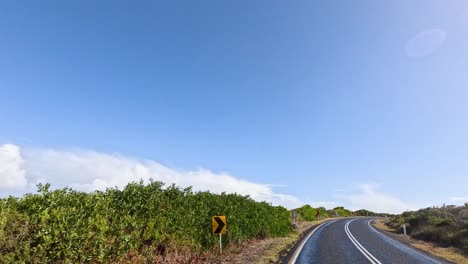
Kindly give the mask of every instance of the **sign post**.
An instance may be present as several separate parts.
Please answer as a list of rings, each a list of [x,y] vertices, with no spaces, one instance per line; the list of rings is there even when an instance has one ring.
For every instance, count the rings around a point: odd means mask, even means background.
[[[227,222],[226,221],[226,216],[213,216],[212,219],[212,230],[214,234],[219,234],[219,240],[220,254],[222,254],[222,235],[226,233]]]
[[[219,242],[220,254],[222,254],[222,234],[219,234]]]

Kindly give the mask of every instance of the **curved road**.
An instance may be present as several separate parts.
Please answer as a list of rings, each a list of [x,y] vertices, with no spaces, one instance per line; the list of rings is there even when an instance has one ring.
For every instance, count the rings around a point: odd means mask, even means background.
[[[418,263],[439,264],[449,263],[442,260],[434,258],[398,242],[388,237],[375,229],[370,225],[372,218],[349,218],[330,221],[316,228],[314,232],[303,243],[298,249],[297,253],[291,259],[290,263],[369,263],[376,264],[397,263],[420,264]]]

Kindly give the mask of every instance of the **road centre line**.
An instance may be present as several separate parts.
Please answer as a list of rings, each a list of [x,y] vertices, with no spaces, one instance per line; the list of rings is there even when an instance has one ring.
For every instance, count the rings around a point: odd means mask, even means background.
[[[349,224],[355,220],[357,219],[352,219],[345,224],[345,230],[346,234],[351,241],[358,250],[373,264],[383,264],[364,248],[357,240],[352,234],[349,229]]]

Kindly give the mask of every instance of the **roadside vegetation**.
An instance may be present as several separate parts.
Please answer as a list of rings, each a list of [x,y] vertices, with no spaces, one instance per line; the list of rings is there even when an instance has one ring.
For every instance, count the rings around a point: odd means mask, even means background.
[[[0,263],[24,262],[28,263],[131,262],[167,262],[170,255],[183,255],[183,252],[189,252],[188,256],[181,256],[182,262],[186,262],[202,253],[217,248],[218,236],[211,233],[211,217],[215,215],[228,215],[227,224],[228,232],[223,238],[223,244],[239,244],[248,239],[285,236],[291,232],[291,214],[285,207],[273,206],[265,202],[257,202],[248,197],[235,194],[215,194],[208,192],[193,192],[190,188],[182,189],[173,185],[166,187],[160,182],[152,181],[146,185],[141,182],[128,184],[122,191],[115,188],[88,193],[76,191],[68,188],[50,191],[50,185],[38,185],[38,193],[26,195],[20,198],[11,197],[0,199]]]
[[[404,223],[406,226],[407,234],[413,238],[430,242],[443,247],[454,247],[460,249],[466,257],[468,254],[468,203],[465,203],[464,206],[444,205],[441,207],[431,207],[423,209],[417,211],[405,212],[403,214],[392,217],[386,223],[388,226],[401,232]]]
[[[336,207],[330,210],[328,210],[323,207],[319,207],[315,208],[309,205],[305,205],[299,208],[290,211],[296,211],[298,215],[298,220],[303,221],[315,221],[327,218],[334,217],[341,217],[364,216],[376,216],[380,217],[389,216],[389,214],[381,213],[377,213],[363,209],[358,210],[356,211],[352,211],[347,209],[342,206]]]
[[[261,260],[263,254],[272,256],[283,247],[292,243],[309,227],[329,217],[343,217],[361,215],[375,215],[365,209],[354,212],[338,206],[330,211],[322,207],[314,208],[308,204],[296,209],[299,222],[299,230],[293,230],[292,221],[292,211],[280,206],[274,206],[265,202],[257,202],[249,197],[236,194],[215,194],[208,192],[195,192],[190,188],[180,188],[174,185],[166,186],[161,182],[151,181],[146,185],[142,181],[130,183],[121,190],[112,187],[104,191],[82,192],[67,188],[51,190],[49,184],[39,184],[37,193],[27,194],[22,197],[0,198],[0,263],[77,263],[88,262],[161,263],[186,262],[197,263],[210,262],[218,253],[218,235],[212,234],[211,217],[217,215],[227,215],[227,233],[223,237],[223,242],[226,252],[241,252],[246,243],[255,246],[255,241],[261,241],[267,238],[276,238],[263,243],[269,252],[256,253]]]
[[[309,222],[318,220],[319,219],[328,218],[329,216],[327,210],[323,207],[313,208],[313,207],[309,205],[305,205],[299,208],[291,210],[296,211],[298,216],[298,220],[301,221],[309,221]]]
[[[362,209],[355,211],[353,213],[354,216],[364,216],[381,217],[387,217],[391,216],[390,214],[386,213],[376,213],[368,210]]]

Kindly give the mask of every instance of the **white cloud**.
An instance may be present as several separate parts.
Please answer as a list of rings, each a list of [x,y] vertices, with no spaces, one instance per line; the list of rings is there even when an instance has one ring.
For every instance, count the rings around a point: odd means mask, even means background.
[[[397,198],[378,192],[374,186],[367,184],[362,185],[352,192],[340,191],[334,195],[335,201],[315,201],[311,199],[303,200],[295,196],[276,192],[272,189],[275,184],[262,184],[238,178],[223,172],[213,172],[207,169],[185,170],[170,168],[154,161],[137,159],[117,154],[110,154],[87,150],[29,149],[10,144],[0,146],[0,189],[5,189],[11,194],[19,194],[27,192],[35,192],[37,183],[51,183],[53,188],[61,188],[67,186],[81,191],[104,190],[109,187],[116,187],[121,188],[132,181],[147,180],[152,179],[163,182],[168,185],[173,183],[181,187],[192,186],[194,191],[210,191],[216,193],[226,192],[247,195],[258,201],[266,201],[276,205],[281,205],[290,209],[299,207],[307,203],[315,207],[322,206],[329,209],[339,206],[344,206],[355,211],[362,208],[378,212],[398,213],[413,208]],[[2,190],[2,195],[6,194]]]
[[[340,206],[341,205],[334,201],[313,201],[306,203],[309,204],[313,207],[323,207],[327,209],[331,209],[335,207]]]
[[[9,189],[14,190],[21,189],[25,187],[27,182],[25,176],[25,171],[23,167],[24,161],[21,155],[19,147],[15,145],[9,144],[0,145],[0,189]]]
[[[451,197],[450,199],[451,201],[460,202],[468,202],[468,197]]]
[[[15,180],[5,187],[25,186],[27,177],[30,192],[35,191],[35,184],[39,182],[49,182],[56,188],[68,186],[78,190],[88,191],[95,190],[103,190],[109,187],[123,188],[129,182],[142,180],[147,181],[151,178],[169,184],[174,183],[181,187],[193,186],[194,191],[204,191],[208,190],[215,193],[227,192],[250,196],[257,201],[266,201],[276,205],[282,205],[289,208],[297,207],[303,205],[300,199],[295,196],[274,192],[271,185],[252,182],[234,177],[226,173],[216,173],[206,169],[191,170],[187,171],[170,168],[151,160],[140,160],[116,154],[109,154],[85,150],[75,150],[67,151],[51,149],[23,149],[20,154],[20,147],[13,145],[4,145],[3,149],[9,149],[9,154],[4,156],[0,164],[6,164],[1,168],[11,168],[4,173],[0,173],[3,179],[6,175]]]
[[[405,51],[407,56],[412,57],[424,57],[434,53],[438,49],[442,46],[446,39],[447,33],[443,30],[435,28],[436,29],[430,29],[422,31],[417,34],[410,39],[407,43],[405,47]]]
[[[370,184],[363,184],[358,187],[358,189],[350,194],[343,194],[337,195],[337,198],[341,199],[347,202],[352,210],[365,209],[376,212],[395,213],[400,213],[404,211],[410,210],[414,210],[416,208],[406,203],[405,203],[399,199],[383,193],[377,192],[376,187]]]

